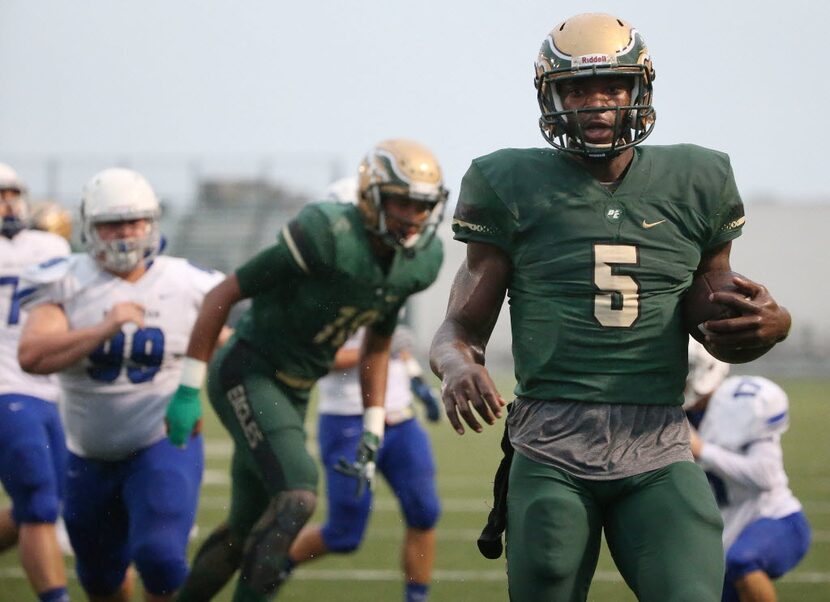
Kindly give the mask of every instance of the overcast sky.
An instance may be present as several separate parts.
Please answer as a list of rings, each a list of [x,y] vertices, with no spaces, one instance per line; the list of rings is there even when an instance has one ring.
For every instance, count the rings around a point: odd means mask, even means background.
[[[745,199],[773,196],[783,200],[828,199],[829,88],[827,70],[830,3],[815,1],[701,1],[575,2],[528,0],[368,0],[272,1],[140,0],[126,1],[4,0],[0,1],[0,161],[17,158],[25,165],[24,176],[35,177],[32,157],[94,153],[102,163],[133,155],[171,157],[200,154],[226,157],[267,155],[295,170],[295,185],[318,191],[322,175],[304,177],[301,164],[336,164],[345,172],[353,171],[367,147],[386,137],[414,137],[431,147],[444,165],[448,184],[455,194],[471,158],[503,147],[542,146],[531,64],[547,31],[567,16],[588,10],[610,12],[633,23],[643,34],[655,61],[657,124],[649,144],[691,142],[729,152]],[[153,182],[166,176],[150,162],[144,171]],[[108,165],[90,165],[88,175]]]

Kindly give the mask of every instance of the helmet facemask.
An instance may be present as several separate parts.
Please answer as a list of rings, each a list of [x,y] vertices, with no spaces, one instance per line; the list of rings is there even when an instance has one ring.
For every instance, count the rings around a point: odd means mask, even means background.
[[[437,201],[434,194],[422,196],[412,192],[406,193],[399,191],[390,192],[379,185],[369,187],[365,194],[370,197],[372,219],[367,222],[367,229],[390,247],[403,249],[412,252],[425,248],[435,235],[438,227],[443,218],[446,202],[446,191],[441,192]],[[429,213],[427,219],[420,223],[408,222],[403,218],[396,216],[390,220],[385,205],[388,200],[396,198],[426,204],[429,208]],[[390,221],[400,222],[404,227],[413,226],[417,232],[408,235],[397,232],[388,225]]]
[[[12,167],[4,163],[0,163],[0,201],[5,207],[0,234],[10,239],[28,226],[28,204],[26,198],[26,186]]]
[[[112,272],[120,274],[129,273],[142,262],[148,263],[158,254],[160,246],[160,234],[158,226],[157,215],[135,215],[130,217],[110,218],[100,218],[84,221],[84,238],[88,252],[101,266]],[[137,220],[145,219],[145,232],[139,236],[106,240],[101,238],[96,227],[98,224]]]
[[[616,106],[612,105],[565,110],[556,84],[572,78],[546,73],[537,84],[537,94],[542,114],[539,121],[540,128],[545,139],[557,149],[591,158],[613,157],[624,150],[642,142],[653,130],[655,112],[652,106],[644,102],[640,77],[626,77],[632,81],[630,104]],[[613,141],[606,144],[593,144],[587,141],[582,131],[580,116],[589,113],[615,112]],[[608,74],[601,71],[596,75],[616,76],[620,73]],[[594,73],[581,75],[578,77],[592,77]]]
[[[9,211],[2,217],[2,226],[0,226],[0,234],[10,239],[28,227],[28,204],[20,189],[5,188],[2,193],[3,197],[0,203],[5,204]]]

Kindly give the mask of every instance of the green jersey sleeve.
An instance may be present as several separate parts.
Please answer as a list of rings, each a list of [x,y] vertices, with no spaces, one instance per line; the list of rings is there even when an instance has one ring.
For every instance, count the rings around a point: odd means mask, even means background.
[[[235,271],[244,297],[252,297],[279,286],[288,279],[305,274],[324,274],[333,261],[334,254],[334,242],[327,216],[315,206],[307,206],[290,222],[279,233],[277,242],[255,256]]]
[[[405,304],[405,299],[404,302],[400,303],[371,326],[371,327],[377,334],[385,336],[391,336],[394,332],[397,325],[401,309]]]
[[[744,206],[737,187],[731,165],[727,157],[726,162],[726,172],[720,196],[720,203],[713,215],[710,223],[712,235],[705,248],[710,249],[721,245],[740,236],[745,222]]]
[[[481,242],[497,246],[506,252],[510,253],[516,228],[516,218],[493,188],[486,174],[487,165],[481,165],[481,158],[473,162],[463,178],[457,204],[452,223],[454,239],[464,242]]]

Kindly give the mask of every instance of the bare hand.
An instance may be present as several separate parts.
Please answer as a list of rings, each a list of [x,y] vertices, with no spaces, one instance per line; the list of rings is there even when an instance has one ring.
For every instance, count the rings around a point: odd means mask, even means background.
[[[738,349],[769,347],[786,338],[792,321],[789,312],[779,305],[764,286],[746,278],[735,277],[734,282],[741,292],[714,292],[711,297],[712,301],[731,307],[741,314],[740,317],[708,321],[704,325],[707,331],[707,343],[715,348]]]
[[[502,409],[507,403],[498,392],[487,370],[479,364],[469,364],[465,363],[447,370],[443,374],[441,394],[448,420],[456,431],[460,434],[464,434],[465,430],[459,417],[463,418],[464,422],[476,432],[482,432],[483,428],[472,411],[472,407],[484,421],[491,425],[502,415]]]
[[[138,329],[144,327],[144,317],[145,311],[143,306],[137,303],[128,301],[116,303],[107,313],[103,322],[107,328],[108,336],[113,336],[122,329],[123,325],[129,323],[134,323]]]

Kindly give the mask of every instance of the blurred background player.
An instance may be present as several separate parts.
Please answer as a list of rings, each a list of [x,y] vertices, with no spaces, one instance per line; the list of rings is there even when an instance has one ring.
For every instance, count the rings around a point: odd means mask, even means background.
[[[25,374],[17,362],[17,350],[21,327],[27,316],[17,302],[20,275],[25,267],[69,254],[67,240],[53,234],[28,229],[28,215],[24,184],[10,166],[0,163],[0,216],[3,220],[0,238],[0,479],[14,506],[0,511],[0,551],[18,543],[21,563],[30,583],[41,601],[68,600],[65,569],[55,527],[61,509],[66,461],[66,450],[57,405],[59,390],[54,378]]]
[[[155,255],[159,248],[159,203],[147,179],[132,170],[112,167],[93,176],[82,190],[81,218],[86,252],[39,266],[24,273],[21,302],[31,310],[19,344],[20,366],[34,374],[60,373],[64,422],[69,452],[65,521],[76,557],[76,569],[82,586],[92,601],[129,600],[132,586],[127,570],[132,561],[141,575],[147,601],[170,600],[187,574],[186,549],[188,534],[194,521],[203,465],[202,437],[194,434],[185,450],[177,449],[165,438],[164,411],[179,378],[186,343],[205,293],[221,279],[223,274],[198,268],[183,259]]]
[[[405,580],[404,591],[406,602],[426,601],[428,597],[435,554],[435,526],[441,513],[435,480],[435,464],[428,436],[415,417],[412,406],[413,395],[423,404],[427,420],[438,423],[441,415],[437,395],[423,379],[423,370],[412,354],[412,333],[406,326],[398,325],[393,336],[386,390],[386,428],[383,442],[378,451],[377,466],[399,500],[406,524],[401,560]],[[357,366],[364,332],[361,328],[336,353],[333,371],[318,381],[318,439],[326,476],[327,520],[324,525],[314,525],[301,530],[288,555],[294,565],[321,557],[328,553],[347,553],[355,551],[363,540],[372,506],[372,491],[356,498],[352,478],[336,469],[343,458],[350,462],[355,462],[363,410]],[[352,177],[335,181],[327,191],[327,199],[358,204],[358,178]]]
[[[698,431],[692,430],[691,446],[694,457],[707,473],[724,520],[723,542],[725,551],[726,571],[723,602],[774,602],[777,598],[773,580],[793,569],[805,555],[810,545],[810,528],[799,502],[788,487],[788,479],[784,470],[781,437],[789,425],[787,394],[769,379],[756,376],[735,376],[728,378],[722,369],[711,369],[712,359],[702,346],[694,340],[690,349],[688,391],[694,391],[696,409],[703,412]]]
[[[435,554],[435,526],[441,511],[435,481],[435,464],[428,436],[416,418],[412,408],[412,391],[420,392],[430,421],[440,420],[437,398],[422,379],[420,366],[411,354],[411,334],[406,327],[398,326],[394,333],[387,377],[385,435],[377,455],[377,466],[398,499],[406,524],[401,560],[405,579],[405,601],[412,602],[427,600]],[[305,527],[291,546],[289,556],[293,566],[329,554],[354,552],[363,541],[372,505],[372,493],[368,490],[359,498],[355,496],[354,479],[339,472],[337,468],[342,457],[354,463],[360,437],[363,409],[357,364],[364,332],[361,328],[337,351],[332,372],[318,380],[318,436],[321,460],[325,468],[327,504],[327,518],[325,524]]]
[[[30,214],[30,227],[34,229],[53,233],[58,235],[70,242],[73,230],[72,218],[68,210],[57,203],[53,201],[46,200],[37,202],[32,204]]]
[[[728,376],[730,369],[729,364],[717,359],[707,352],[701,343],[689,336],[688,353],[688,371],[684,391],[683,409],[692,426],[697,428],[702,420],[709,398]]]
[[[180,600],[208,601],[240,569],[234,602],[271,600],[289,574],[289,547],[316,507],[317,465],[306,449],[304,423],[311,388],[333,365],[336,352],[359,327],[366,326],[359,365],[364,411],[363,426],[355,461],[344,466],[357,480],[358,488],[370,485],[386,422],[384,403],[391,343],[400,311],[409,297],[433,284],[444,256],[441,243],[434,235],[443,214],[447,193],[439,164],[429,149],[408,139],[383,140],[369,151],[359,167],[360,204],[318,203],[308,204],[281,232],[276,243],[252,258],[208,294],[188,345],[186,371],[167,412],[171,440],[178,443],[201,414],[199,390],[206,374],[209,400],[234,440],[231,505],[228,520],[212,533],[197,554]],[[233,306],[244,298],[252,298],[251,308],[244,314],[231,341],[215,355],[208,368],[214,341]]]

